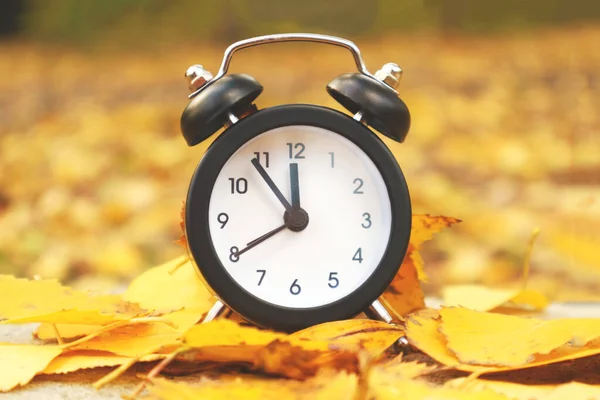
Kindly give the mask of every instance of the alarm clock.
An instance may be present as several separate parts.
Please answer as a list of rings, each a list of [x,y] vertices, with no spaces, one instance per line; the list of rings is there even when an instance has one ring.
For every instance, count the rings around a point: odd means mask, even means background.
[[[391,315],[378,300],[398,271],[407,251],[411,228],[411,202],[404,175],[394,156],[374,130],[400,143],[404,141],[410,126],[409,110],[396,91],[402,70],[395,64],[387,64],[373,75],[367,70],[358,48],[353,42],[333,36],[300,33],[262,36],[236,42],[227,48],[218,73],[214,76],[199,65],[191,66],[186,73],[191,88],[190,100],[181,117],[181,131],[188,145],[193,147],[224,127],[200,160],[191,179],[185,205],[185,228],[190,258],[203,282],[216,297],[215,304],[205,317],[204,322],[231,311],[260,326],[289,332],[328,321],[351,318],[363,312],[371,317],[391,322]],[[351,114],[346,114],[324,106],[307,104],[285,104],[258,110],[254,102],[264,89],[257,80],[246,74],[227,74],[232,57],[237,51],[251,46],[290,41],[314,42],[343,47],[351,52],[358,71],[339,75],[326,86],[327,92]]]

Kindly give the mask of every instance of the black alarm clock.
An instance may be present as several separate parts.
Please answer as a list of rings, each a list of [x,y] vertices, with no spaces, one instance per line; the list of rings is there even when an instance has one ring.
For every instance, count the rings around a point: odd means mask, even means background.
[[[238,41],[227,48],[220,69],[215,77],[198,65],[190,67],[186,73],[193,94],[181,117],[181,129],[188,146],[196,145],[224,127],[224,131],[212,143],[200,161],[192,177],[185,205],[185,226],[190,257],[202,280],[216,297],[216,302],[203,321],[208,321],[226,311],[233,311],[245,319],[265,327],[290,332],[327,321],[351,318],[363,312],[374,318],[391,321],[390,315],[377,299],[395,276],[406,254],[411,230],[411,202],[404,175],[393,154],[370,128],[398,142],[405,140],[410,124],[410,112],[395,90],[402,71],[396,64],[387,64],[373,75],[368,72],[356,44],[344,39],[317,34],[276,34]],[[352,53],[359,72],[342,74],[326,85],[327,92],[353,115],[349,115],[327,107],[305,104],[286,104],[258,110],[254,102],[264,89],[256,79],[244,74],[226,75],[233,53],[246,47],[285,41],[317,42],[344,47]]]

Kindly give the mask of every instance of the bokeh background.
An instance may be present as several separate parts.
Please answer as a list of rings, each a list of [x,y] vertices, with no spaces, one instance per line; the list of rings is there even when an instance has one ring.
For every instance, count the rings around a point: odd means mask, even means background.
[[[528,238],[536,226],[542,230],[533,252],[530,284],[557,300],[600,300],[600,2],[579,0],[482,1],[478,0],[306,0],[302,1],[192,0],[1,0],[0,5],[0,273],[57,278],[78,286],[105,292],[145,270],[184,251],[173,242],[179,238],[179,213],[192,172],[207,145],[188,148],[179,133],[179,117],[187,101],[187,86],[182,74],[190,64],[200,63],[215,73],[227,44],[254,35],[291,31],[305,31],[340,35],[357,42],[371,72],[387,61],[398,62],[405,72],[399,91],[411,110],[414,122],[406,143],[399,145],[386,140],[401,164],[411,188],[415,212],[447,215],[463,219],[463,223],[439,235],[422,250],[431,282],[424,288],[433,295],[445,283],[474,282],[503,287],[519,280]],[[283,103],[306,102],[339,108],[323,88],[335,76],[354,69],[350,55],[342,50],[312,44],[284,44],[246,50],[235,57],[231,71],[250,73],[266,87],[257,104],[261,108]]]

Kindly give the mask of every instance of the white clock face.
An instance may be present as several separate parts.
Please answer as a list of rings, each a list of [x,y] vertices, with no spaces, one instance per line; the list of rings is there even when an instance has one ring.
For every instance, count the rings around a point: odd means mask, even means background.
[[[211,195],[209,209],[209,229],[214,248],[220,261],[232,278],[249,293],[266,302],[290,308],[309,308],[329,304],[346,296],[358,289],[371,275],[379,264],[387,247],[391,231],[391,208],[388,191],[381,174],[368,156],[354,143],[340,135],[325,129],[309,126],[287,126],[268,131],[257,136],[236,151],[219,173]],[[284,197],[281,201],[258,171],[261,167]],[[291,196],[297,169],[298,195]],[[284,220],[285,206],[289,207],[287,225]],[[259,238],[272,231],[272,236],[263,240]],[[252,160],[257,158],[260,166],[253,165]],[[308,225],[304,219],[308,215]]]

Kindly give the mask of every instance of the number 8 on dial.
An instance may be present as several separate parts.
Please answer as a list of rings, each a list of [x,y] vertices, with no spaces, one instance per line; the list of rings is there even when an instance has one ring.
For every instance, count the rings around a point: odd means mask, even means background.
[[[355,44],[343,39],[321,35],[287,34],[255,38],[235,43],[227,49],[220,71],[214,80],[199,66],[191,67],[188,73],[194,94],[182,117],[182,132],[189,145],[197,144],[222,127],[227,128],[210,146],[194,172],[187,196],[185,215],[189,254],[203,281],[218,299],[207,318],[212,319],[226,308],[257,324],[285,331],[292,331],[327,321],[350,318],[364,311],[389,322],[390,316],[377,300],[398,271],[407,250],[411,225],[410,199],[404,176],[394,156],[368,125],[396,141],[404,141],[410,122],[408,110],[394,89],[399,77],[399,67],[389,63],[373,76],[366,70]],[[274,41],[313,41],[345,47],[353,53],[359,73],[341,75],[327,86],[327,91],[355,117],[318,105],[284,105],[258,110],[253,103],[263,87],[248,75],[225,75],[232,54],[241,48]]]

